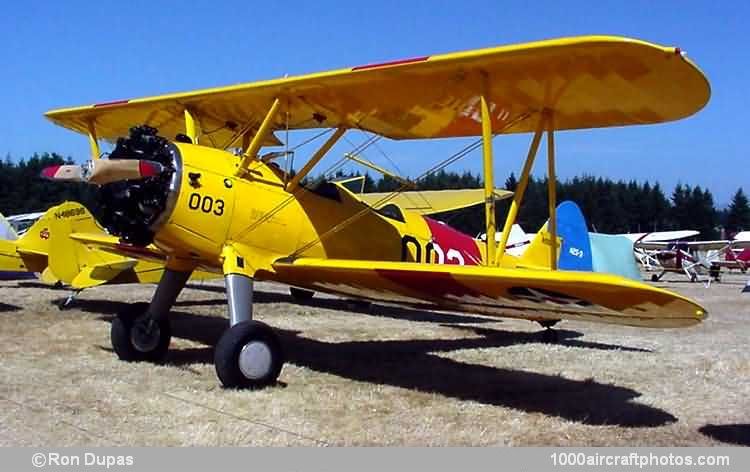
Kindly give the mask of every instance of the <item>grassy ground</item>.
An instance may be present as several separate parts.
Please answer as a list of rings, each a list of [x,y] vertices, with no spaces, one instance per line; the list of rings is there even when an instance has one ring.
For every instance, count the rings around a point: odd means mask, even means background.
[[[118,361],[109,346],[110,317],[129,303],[148,300],[154,286],[114,286],[85,291],[69,311],[59,311],[55,304],[68,293],[28,281],[0,281],[0,445],[647,445],[750,444],[750,294],[739,294],[746,277],[731,276],[707,289],[700,284],[665,282],[660,284],[699,300],[709,309],[710,319],[697,327],[679,330],[652,330],[567,322],[560,326],[561,341],[556,345],[543,344],[537,325],[528,322],[411,310],[376,305],[368,310],[357,309],[341,299],[317,296],[309,305],[294,304],[283,286],[256,283],[256,317],[278,329],[288,358],[278,386],[261,391],[228,391],[220,388],[214,372],[212,347],[226,326],[223,284],[193,286],[182,294],[173,312],[173,342],[165,365],[131,364]]]

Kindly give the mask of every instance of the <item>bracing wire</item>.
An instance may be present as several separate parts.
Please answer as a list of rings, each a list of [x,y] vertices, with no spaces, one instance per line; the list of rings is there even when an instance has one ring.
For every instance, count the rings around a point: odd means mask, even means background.
[[[292,258],[295,258],[326,239],[342,230],[356,221],[367,213],[375,210],[374,208],[379,207],[407,189],[410,184],[404,184],[396,190],[385,196],[370,206],[366,206],[361,210],[323,233],[315,239],[303,245],[292,253]],[[417,182],[438,171],[460,160],[482,146],[482,139],[478,139],[424,172],[413,181]],[[529,117],[529,113],[520,114],[516,119],[510,121],[499,131],[493,135],[493,138],[502,133],[504,130]]]

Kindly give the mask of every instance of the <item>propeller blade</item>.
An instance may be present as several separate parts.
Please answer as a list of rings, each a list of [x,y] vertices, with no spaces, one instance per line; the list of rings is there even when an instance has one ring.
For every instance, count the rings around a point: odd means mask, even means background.
[[[164,166],[157,162],[149,160],[125,159],[103,159],[95,161],[91,161],[82,165],[55,165],[43,169],[41,176],[49,180],[71,182],[83,182],[102,185],[123,180],[135,180],[160,175],[164,170]]]

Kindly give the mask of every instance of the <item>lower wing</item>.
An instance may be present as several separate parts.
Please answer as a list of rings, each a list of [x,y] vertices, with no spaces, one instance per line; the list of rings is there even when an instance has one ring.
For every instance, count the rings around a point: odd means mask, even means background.
[[[374,300],[533,320],[537,321],[567,319],[649,327],[680,327],[693,325],[706,318],[706,310],[690,299],[668,291],[614,275],[587,272],[514,269],[491,267],[422,264],[393,262],[313,259],[301,258],[292,262],[280,261],[274,264],[275,273],[267,276],[281,282],[323,291]]]

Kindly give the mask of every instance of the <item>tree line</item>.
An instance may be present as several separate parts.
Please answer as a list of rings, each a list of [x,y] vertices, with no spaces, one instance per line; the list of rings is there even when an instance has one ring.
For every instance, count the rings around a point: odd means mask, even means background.
[[[6,216],[16,214],[43,211],[52,206],[67,200],[73,200],[81,202],[90,208],[94,208],[95,198],[95,192],[90,186],[83,184],[73,184],[48,181],[40,178],[41,170],[48,166],[75,163],[69,158],[65,158],[55,153],[45,153],[40,155],[35,153],[31,158],[13,162],[8,155],[0,164],[0,213]]]
[[[741,230],[750,230],[750,205],[742,188],[737,190],[730,205],[724,209],[717,209],[710,189],[678,183],[668,196],[658,183],[617,180],[585,175],[557,182],[558,201],[572,200],[580,206],[593,232],[614,233],[661,231],[681,229],[694,229],[700,231],[702,238],[728,237]],[[71,159],[55,154],[45,153],[15,162],[8,157],[0,163],[0,212],[6,215],[42,211],[65,200],[76,200],[96,210],[95,190],[84,184],[67,184],[45,181],[39,177],[41,170],[50,165],[74,163]],[[518,222],[528,232],[536,231],[548,218],[547,197],[548,179],[531,177],[519,214]],[[442,170],[415,182],[418,190],[477,188],[482,187],[482,177],[469,172],[449,172]],[[482,233],[484,226],[484,209],[479,206],[438,215],[440,219],[470,234]],[[364,174],[364,192],[391,192],[403,185],[388,175],[375,180],[368,174]],[[496,206],[498,226],[502,227],[511,200],[498,201]],[[518,185],[518,179],[512,172],[504,182],[503,188],[514,191]],[[338,179],[360,175],[340,171],[333,177]]]

